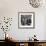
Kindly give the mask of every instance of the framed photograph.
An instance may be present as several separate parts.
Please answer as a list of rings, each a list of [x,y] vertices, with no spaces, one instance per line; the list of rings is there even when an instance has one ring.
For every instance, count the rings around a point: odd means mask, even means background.
[[[31,29],[35,28],[35,13],[33,12],[18,12],[18,28],[23,29]]]

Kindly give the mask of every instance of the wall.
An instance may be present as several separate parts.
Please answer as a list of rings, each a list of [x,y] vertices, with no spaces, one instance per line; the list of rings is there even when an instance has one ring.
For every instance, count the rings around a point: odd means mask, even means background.
[[[46,33],[45,34],[46,30],[46,27],[45,29],[46,25],[46,21],[45,23],[46,15],[46,9],[44,5],[44,7],[36,8],[31,7],[29,3],[29,0],[0,0],[0,17],[4,17],[4,16],[8,17],[12,17],[13,18],[12,22],[13,20],[12,25],[10,29],[11,30],[7,32],[9,33],[15,38],[18,40],[26,40],[30,38],[28,37],[32,37],[35,33],[37,35],[37,39],[42,40],[46,40],[46,35],[45,37]],[[18,12],[35,12],[35,29],[18,29]],[[3,35],[1,34],[3,33],[4,35],[3,31],[0,31],[0,35]],[[0,40],[1,39],[3,38],[4,39],[2,36],[0,36]]]

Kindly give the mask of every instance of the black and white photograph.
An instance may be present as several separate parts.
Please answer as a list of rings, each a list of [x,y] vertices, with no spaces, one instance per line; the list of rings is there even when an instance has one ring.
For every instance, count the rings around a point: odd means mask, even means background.
[[[35,18],[35,13],[33,12],[19,12],[18,15],[18,27],[21,28],[26,28],[24,29],[29,28],[34,28],[35,26],[35,20],[34,22]]]

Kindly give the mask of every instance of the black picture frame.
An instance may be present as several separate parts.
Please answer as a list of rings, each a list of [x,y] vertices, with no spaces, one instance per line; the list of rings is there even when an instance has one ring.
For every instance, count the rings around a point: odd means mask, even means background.
[[[18,28],[21,29],[34,29],[35,27],[35,12],[18,12]]]

